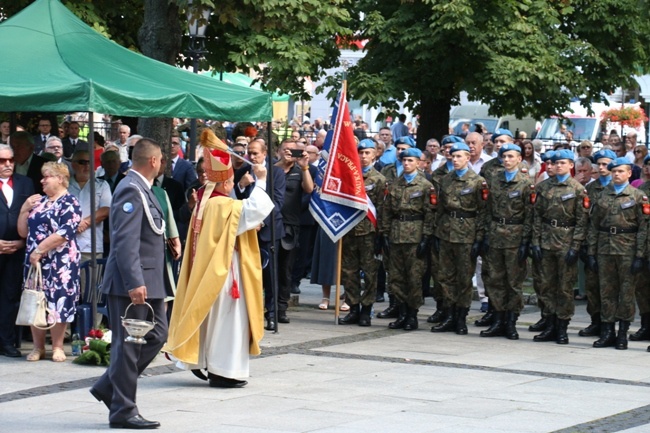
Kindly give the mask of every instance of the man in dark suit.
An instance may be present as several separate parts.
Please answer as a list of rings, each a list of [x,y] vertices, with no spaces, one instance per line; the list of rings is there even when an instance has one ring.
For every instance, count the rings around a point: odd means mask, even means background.
[[[89,143],[79,138],[80,126],[78,122],[74,121],[70,123],[68,131],[69,133],[68,137],[62,140],[63,146],[64,156],[67,158],[71,158],[72,154],[77,150],[85,150],[90,151]]]
[[[0,275],[3,275],[0,279],[0,354],[9,357],[20,357],[21,353],[15,346],[15,323],[22,290],[22,282],[25,253],[25,240],[20,237],[17,231],[17,222],[21,207],[28,197],[34,194],[33,184],[28,178],[14,173],[14,155],[10,146],[0,143]]]
[[[50,120],[51,119],[43,118],[39,120],[38,127],[40,133],[34,135],[33,139],[34,145],[34,153],[39,154],[44,150],[47,139],[52,136],[51,131],[52,124]]]
[[[171,140],[171,152],[170,150],[172,165],[172,177],[183,186],[183,191],[186,191],[197,179],[197,175],[193,166],[190,162],[184,159],[180,158],[179,152],[180,148],[180,138],[177,133],[173,133]]]
[[[130,306],[127,317],[145,320],[152,320],[149,308],[141,305],[148,301],[153,310],[153,319],[157,324],[145,337],[147,344],[143,345],[125,342],[126,332],[122,326],[114,326],[111,353],[111,364],[105,373],[90,390],[91,394],[110,409],[109,419],[111,428],[149,429],[160,427],[160,423],[144,419],[139,413],[136,403],[137,378],[157,355],[167,338],[168,327],[163,298],[172,293],[166,293],[163,274],[165,245],[164,240],[164,225],[161,208],[151,189],[152,183],[160,168],[162,153],[159,145],[150,139],[143,138],[136,143],[133,153],[133,168],[115,190],[110,216],[112,231],[115,235],[112,240],[112,248],[106,265],[102,291],[108,295],[110,323],[120,324],[122,316],[127,316],[126,309]]]
[[[280,167],[272,166],[272,171],[267,176],[267,192],[271,192],[270,183],[271,173],[273,177],[273,193],[271,197],[275,206],[274,212],[265,218],[262,228],[258,232],[258,240],[260,248],[271,254],[271,219],[274,215],[275,239],[275,251],[279,251],[279,244],[284,234],[281,210],[284,203],[285,183],[285,173]],[[270,330],[275,329],[275,306],[273,293],[275,288],[271,279],[270,265],[263,269],[263,279],[265,306],[266,312],[265,317],[267,321],[265,329]],[[248,163],[235,173],[235,191],[238,199],[248,198],[255,182],[252,167]],[[248,154],[252,163],[266,166],[267,148],[262,139],[255,139],[248,145]]]
[[[32,180],[35,193],[43,195],[43,191],[41,182],[42,178],[41,168],[47,160],[38,155],[34,154],[34,146],[33,137],[28,133],[24,131],[19,131],[11,135],[10,140],[10,144],[14,152],[14,160],[15,164],[14,171],[19,174],[26,176]]]

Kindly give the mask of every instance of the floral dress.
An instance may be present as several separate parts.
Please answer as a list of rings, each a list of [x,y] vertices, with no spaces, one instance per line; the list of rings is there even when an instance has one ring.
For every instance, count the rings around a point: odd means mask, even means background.
[[[77,198],[69,194],[65,194],[53,202],[49,202],[48,197],[44,196],[30,213],[28,219],[28,225],[29,231],[26,244],[25,277],[30,266],[29,257],[42,241],[54,233],[64,237],[67,241],[55,249],[51,250],[40,259],[44,290],[49,309],[55,311],[54,318],[57,323],[71,322],[75,319],[76,305],[79,299],[80,288],[79,269],[80,253],[77,247],[76,238],[76,231],[81,219],[81,210]]]

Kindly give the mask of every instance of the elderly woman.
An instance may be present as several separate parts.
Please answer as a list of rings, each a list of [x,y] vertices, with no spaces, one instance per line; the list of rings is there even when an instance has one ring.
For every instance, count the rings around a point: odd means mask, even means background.
[[[81,219],[81,210],[78,200],[67,191],[70,175],[67,165],[53,162],[43,164],[42,171],[43,178],[41,182],[45,196],[33,195],[27,199],[21,209],[18,221],[18,231],[21,236],[26,238],[25,274],[30,265],[40,264],[43,277],[43,286],[48,308],[54,311],[54,317],[50,316],[48,321],[56,323],[51,329],[53,361],[61,362],[66,360],[63,344],[65,331],[68,323],[74,320],[79,293],[79,265],[80,255],[76,242],[76,232]],[[37,361],[45,357],[45,337],[46,331],[32,326],[31,330],[35,349],[27,356],[27,361]]]

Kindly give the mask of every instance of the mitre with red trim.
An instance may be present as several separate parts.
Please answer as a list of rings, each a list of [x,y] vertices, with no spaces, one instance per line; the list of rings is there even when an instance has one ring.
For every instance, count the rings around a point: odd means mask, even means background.
[[[228,179],[234,175],[234,171],[232,167],[231,156],[228,152],[228,148],[214,133],[210,128],[205,128],[202,133],[200,139],[200,143],[203,149],[204,163],[204,169],[209,182],[222,182]]]

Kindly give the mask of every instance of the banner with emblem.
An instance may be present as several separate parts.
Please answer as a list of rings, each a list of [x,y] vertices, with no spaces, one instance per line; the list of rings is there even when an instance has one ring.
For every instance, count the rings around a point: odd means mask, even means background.
[[[333,128],[328,131],[317,166],[318,173],[314,181],[315,185],[309,208],[312,215],[333,242],[337,242],[360,221],[365,218],[368,208],[368,201],[361,166],[356,147],[344,83],[343,87],[335,104],[332,116]]]

